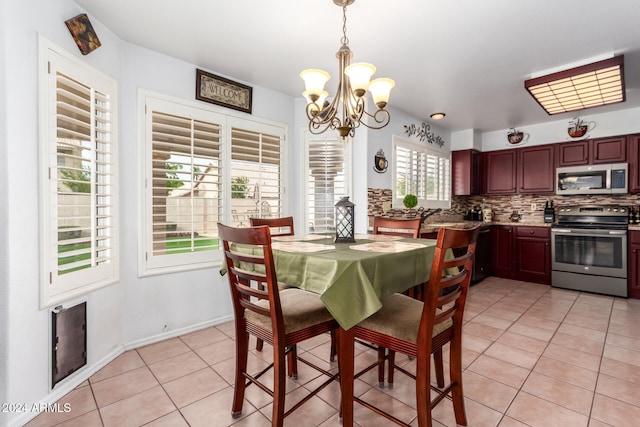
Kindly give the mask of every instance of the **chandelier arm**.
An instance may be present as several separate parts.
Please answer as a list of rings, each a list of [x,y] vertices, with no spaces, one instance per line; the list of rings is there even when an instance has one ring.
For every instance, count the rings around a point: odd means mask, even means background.
[[[373,115],[364,110],[364,114],[368,117],[372,118],[376,123],[380,124],[379,126],[374,124],[369,124],[365,121],[360,122],[365,126],[370,129],[381,129],[387,126],[390,122],[390,114],[388,110],[382,109],[377,109]]]

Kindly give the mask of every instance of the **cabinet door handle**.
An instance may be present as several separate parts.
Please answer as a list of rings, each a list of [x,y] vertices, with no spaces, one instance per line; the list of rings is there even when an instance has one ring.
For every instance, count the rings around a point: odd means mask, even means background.
[[[637,249],[633,249],[632,251],[633,253],[637,253]]]
[[[534,231],[532,230],[531,229],[530,234],[534,234]]]

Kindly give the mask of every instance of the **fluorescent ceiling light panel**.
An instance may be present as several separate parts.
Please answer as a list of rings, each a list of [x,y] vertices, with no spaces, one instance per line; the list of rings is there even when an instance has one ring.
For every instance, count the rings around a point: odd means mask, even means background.
[[[595,107],[622,102],[626,101],[624,78],[624,55],[611,58],[532,79],[525,80],[525,87],[529,92],[549,115]]]

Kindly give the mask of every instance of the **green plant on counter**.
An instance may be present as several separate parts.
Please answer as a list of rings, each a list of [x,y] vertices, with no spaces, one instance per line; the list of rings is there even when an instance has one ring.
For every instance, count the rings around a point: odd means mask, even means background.
[[[418,197],[412,194],[408,194],[404,197],[403,202],[404,206],[409,209],[414,208],[418,203]]]

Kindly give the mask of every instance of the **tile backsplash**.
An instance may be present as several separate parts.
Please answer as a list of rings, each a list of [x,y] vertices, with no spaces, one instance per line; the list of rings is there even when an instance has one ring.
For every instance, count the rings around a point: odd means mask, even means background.
[[[516,194],[501,196],[490,195],[480,196],[452,196],[451,208],[443,211],[438,214],[428,218],[428,222],[458,220],[462,218],[468,210],[478,206],[492,209],[494,218],[498,220],[506,221],[513,211],[517,211],[522,217],[521,222],[543,222],[544,209],[546,201],[553,202],[555,208],[563,206],[581,204],[613,204],[629,206],[640,206],[640,195],[608,195],[562,196],[552,195]],[[368,188],[368,214],[370,218],[383,215],[395,217],[412,216],[408,209],[392,209],[385,211],[383,207],[385,203],[391,203],[393,197],[392,190]],[[426,210],[430,206],[423,206]]]

